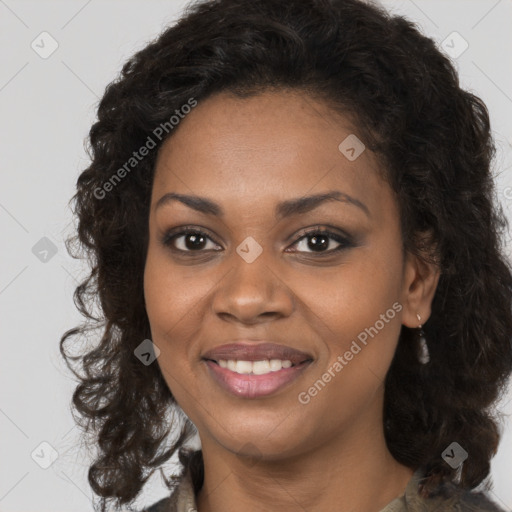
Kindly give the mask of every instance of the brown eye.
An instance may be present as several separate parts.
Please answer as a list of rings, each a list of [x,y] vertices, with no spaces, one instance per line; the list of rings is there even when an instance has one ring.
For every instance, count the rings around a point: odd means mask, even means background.
[[[184,252],[202,252],[205,250],[216,250],[215,247],[208,247],[209,240],[214,246],[218,245],[205,233],[196,229],[185,229],[179,232],[170,232],[165,235],[162,241],[164,245],[169,247],[173,250]]]
[[[352,241],[348,238],[333,232],[321,229],[316,229],[306,233],[293,244],[299,248],[298,252],[326,254],[330,254],[353,246]],[[338,245],[332,248],[333,241]]]

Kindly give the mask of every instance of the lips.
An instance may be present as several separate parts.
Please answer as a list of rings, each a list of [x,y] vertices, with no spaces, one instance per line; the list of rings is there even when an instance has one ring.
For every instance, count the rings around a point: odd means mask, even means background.
[[[255,344],[255,342],[238,342],[236,343],[226,344],[207,351],[201,358],[217,362],[220,360],[233,360],[256,361],[276,359],[283,360],[289,360],[294,366],[306,361],[314,359],[310,354],[303,352],[288,346],[268,342]]]

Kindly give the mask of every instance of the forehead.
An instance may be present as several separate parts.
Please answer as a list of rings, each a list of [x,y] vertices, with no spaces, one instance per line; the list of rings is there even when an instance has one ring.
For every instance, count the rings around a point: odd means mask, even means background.
[[[353,196],[363,196],[374,205],[385,200],[390,191],[382,191],[387,185],[379,177],[379,163],[371,151],[364,148],[350,119],[329,108],[327,104],[296,91],[265,92],[245,99],[226,93],[217,94],[199,103],[180,123],[176,130],[160,149],[156,164],[153,192],[153,204],[163,193],[174,192],[214,197],[220,202],[231,203],[235,200],[249,202],[265,202],[275,198],[295,197],[335,188]],[[347,148],[354,151],[346,153]]]

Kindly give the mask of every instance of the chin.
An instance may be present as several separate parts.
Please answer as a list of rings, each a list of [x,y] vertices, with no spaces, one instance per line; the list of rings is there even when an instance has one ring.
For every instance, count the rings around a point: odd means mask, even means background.
[[[272,422],[262,421],[261,412],[255,414],[253,418],[244,417],[242,422],[238,414],[236,421],[226,423],[222,426],[214,425],[214,431],[210,430],[209,438],[213,438],[226,450],[236,455],[255,459],[276,460],[296,455],[300,444],[309,444],[307,439],[295,439],[295,435],[299,432],[305,432],[297,425],[284,425],[282,418],[276,421],[275,415]]]

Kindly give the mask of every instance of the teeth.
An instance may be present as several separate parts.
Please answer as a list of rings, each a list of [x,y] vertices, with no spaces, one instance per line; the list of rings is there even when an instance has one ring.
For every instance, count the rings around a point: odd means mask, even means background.
[[[237,373],[244,374],[248,374],[252,372],[252,366],[253,366],[252,362],[240,360],[238,360],[237,362],[236,360],[236,365],[235,372]]]
[[[269,361],[270,369],[273,371],[277,371],[281,369],[282,365],[281,360],[275,359],[273,359]]]
[[[288,368],[292,366],[291,360],[270,359],[272,360],[249,361],[241,360],[219,360],[218,363],[222,368],[226,368],[234,372],[241,374],[246,374],[263,375],[272,372],[278,371],[284,368]]]
[[[265,360],[261,361],[257,361],[253,362],[252,367],[252,372],[256,375],[260,375],[265,374],[270,372],[271,370],[270,364],[268,360]]]

